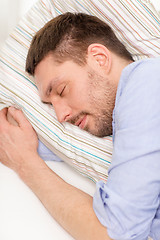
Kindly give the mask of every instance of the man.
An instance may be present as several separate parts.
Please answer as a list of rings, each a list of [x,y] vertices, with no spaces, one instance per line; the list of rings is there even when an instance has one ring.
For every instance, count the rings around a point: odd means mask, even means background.
[[[113,133],[114,146],[113,157],[108,180],[106,184],[99,182],[93,199],[88,195],[66,183],[48,168],[44,161],[37,154],[38,139],[31,126],[20,111],[12,108],[2,110],[0,114],[0,161],[17,172],[20,177],[33,191],[56,220],[76,239],[123,239],[146,240],[149,235],[155,240],[160,239],[160,179],[159,175],[160,169],[160,93],[160,76],[159,71],[160,59],[150,59],[138,62],[134,62],[131,55],[119,41],[109,26],[95,17],[82,14],[67,13],[53,19],[42,28],[33,39],[27,58],[26,71],[34,76],[42,101],[54,106],[58,120],[62,122],[66,121],[79,127],[97,136],[102,137]],[[7,112],[19,125],[15,127],[7,121]]]

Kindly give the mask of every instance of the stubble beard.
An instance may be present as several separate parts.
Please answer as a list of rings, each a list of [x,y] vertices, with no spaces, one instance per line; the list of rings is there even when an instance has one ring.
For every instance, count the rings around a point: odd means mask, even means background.
[[[87,129],[87,125],[85,130],[98,137],[103,137],[107,136],[112,135],[112,116],[115,103],[116,92],[117,90],[115,85],[107,79],[106,79],[102,76],[98,74],[92,69],[90,69],[88,73],[90,94],[89,95],[90,106],[94,109],[94,113],[90,114],[93,118],[94,124],[94,128],[92,129]]]
[[[89,90],[88,95],[89,111],[82,111],[69,121],[71,124],[75,125],[76,122],[82,117],[86,115],[90,118],[92,118],[92,122],[94,126],[91,127],[90,124],[86,125],[84,129],[82,129],[98,137],[103,137],[107,136],[112,135],[112,115],[115,103],[116,89],[114,85],[112,84],[106,79],[100,75],[99,75],[92,69],[91,68],[88,72],[88,77],[89,83],[88,88]]]

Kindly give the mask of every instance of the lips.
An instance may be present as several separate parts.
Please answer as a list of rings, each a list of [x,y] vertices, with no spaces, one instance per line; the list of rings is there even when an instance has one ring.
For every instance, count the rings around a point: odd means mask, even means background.
[[[86,115],[84,116],[78,120],[75,124],[77,126],[81,128],[82,129],[84,129],[86,122],[87,116]]]

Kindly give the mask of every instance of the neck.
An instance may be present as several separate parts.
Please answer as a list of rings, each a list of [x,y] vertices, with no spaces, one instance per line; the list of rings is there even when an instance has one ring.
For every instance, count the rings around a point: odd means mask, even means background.
[[[113,81],[114,81],[114,85],[115,83],[117,87],[123,70],[124,68],[133,62],[134,61],[129,60],[121,59],[123,58],[116,56],[118,55],[112,54],[112,65],[109,78]]]

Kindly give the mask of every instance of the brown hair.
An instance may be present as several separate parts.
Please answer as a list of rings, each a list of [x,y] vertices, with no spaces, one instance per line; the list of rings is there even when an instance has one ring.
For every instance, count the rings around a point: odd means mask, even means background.
[[[125,47],[118,39],[111,28],[107,24],[96,17],[82,13],[72,13],[68,12],[58,16],[49,21],[44,27],[37,32],[32,41],[29,49],[26,61],[26,70],[29,74],[34,75],[35,69],[38,64],[45,57],[50,53],[54,54],[54,58],[58,63],[62,63],[67,60],[72,60],[80,65],[84,65],[86,62],[87,50],[89,45],[93,43],[99,43],[104,45],[111,51],[123,58],[127,60],[133,60],[131,54],[127,51]]]

